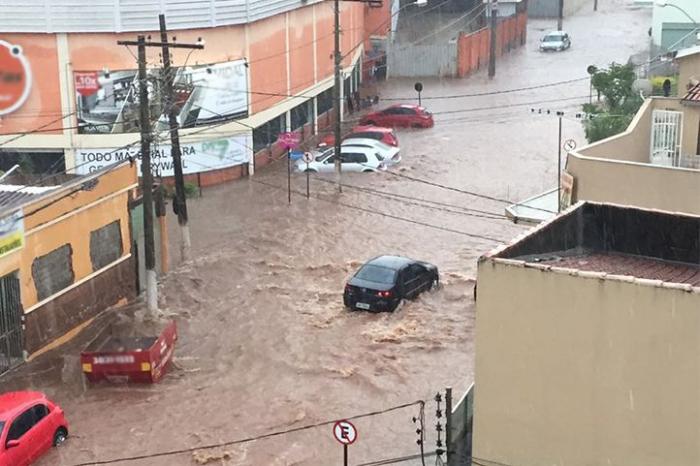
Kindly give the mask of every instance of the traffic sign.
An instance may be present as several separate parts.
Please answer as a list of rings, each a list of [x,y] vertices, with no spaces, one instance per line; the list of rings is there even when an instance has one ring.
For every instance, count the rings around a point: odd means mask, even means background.
[[[303,161],[307,164],[311,163],[314,159],[313,154],[309,152],[305,152],[303,155]]]
[[[569,139],[565,141],[564,145],[564,149],[567,151],[573,151],[577,146],[576,142],[572,139]]]
[[[354,425],[348,421],[343,420],[336,422],[333,428],[333,433],[336,440],[343,445],[349,445],[354,443],[357,439],[357,431]]]
[[[291,149],[295,148],[299,145],[301,137],[299,133],[293,132],[283,132],[278,135],[278,142],[286,149]]]

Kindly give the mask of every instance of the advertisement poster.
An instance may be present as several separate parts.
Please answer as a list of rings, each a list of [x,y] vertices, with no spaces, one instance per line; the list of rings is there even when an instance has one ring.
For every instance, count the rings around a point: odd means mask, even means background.
[[[247,69],[244,59],[216,64],[175,68],[174,82],[175,106],[181,128],[194,127],[247,116],[248,106],[248,92]],[[73,74],[77,101],[79,132],[83,134],[105,134],[138,132],[139,94],[136,70],[103,71],[81,71]],[[148,86],[152,115],[157,131],[167,128],[167,116],[164,111],[162,93],[163,88],[161,69],[149,70]]]
[[[0,257],[5,255],[24,246],[24,231],[23,212],[21,209],[0,220]]]
[[[194,143],[181,143],[183,174],[190,174],[232,167],[238,165],[249,163],[251,156],[250,148],[252,143],[250,135],[243,135],[226,138],[222,138]],[[76,149],[76,173],[82,175],[89,174],[120,161],[127,160],[131,157],[137,160],[139,177],[141,173],[140,148],[138,144],[126,149]],[[159,145],[151,153],[151,162],[152,172],[155,177],[174,177],[174,171],[170,145]]]

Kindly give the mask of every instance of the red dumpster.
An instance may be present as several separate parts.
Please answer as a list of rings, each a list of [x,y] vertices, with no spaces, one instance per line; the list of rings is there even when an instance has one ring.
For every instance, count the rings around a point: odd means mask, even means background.
[[[153,383],[159,381],[164,375],[172,359],[177,333],[175,322],[171,320],[160,332],[158,336],[151,336],[121,331],[111,324],[107,327],[91,341],[81,355],[81,361],[83,373],[90,382],[97,382],[103,380],[119,382]]]

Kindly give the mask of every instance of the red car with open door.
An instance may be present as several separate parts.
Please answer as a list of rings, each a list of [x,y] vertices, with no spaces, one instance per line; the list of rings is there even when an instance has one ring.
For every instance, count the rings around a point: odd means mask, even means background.
[[[62,409],[43,394],[38,392],[23,391],[3,393],[0,397],[0,466],[28,466],[37,460],[53,446],[57,446],[63,443],[68,435],[68,425]]]
[[[390,127],[430,128],[434,126],[433,115],[424,108],[416,105],[404,104],[397,104],[380,111],[374,112],[366,115],[359,121],[363,125]]]

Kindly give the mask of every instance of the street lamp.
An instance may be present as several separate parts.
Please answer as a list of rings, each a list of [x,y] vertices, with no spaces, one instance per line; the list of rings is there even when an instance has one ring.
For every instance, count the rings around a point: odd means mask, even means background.
[[[682,8],[677,5],[670,3],[667,1],[658,1],[657,0],[656,5],[663,8],[667,7],[671,7],[675,8],[681,12],[682,12],[697,28],[698,24],[692,16],[686,11]]]

